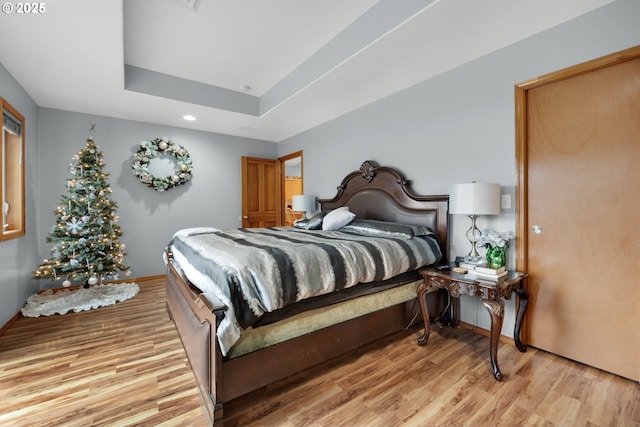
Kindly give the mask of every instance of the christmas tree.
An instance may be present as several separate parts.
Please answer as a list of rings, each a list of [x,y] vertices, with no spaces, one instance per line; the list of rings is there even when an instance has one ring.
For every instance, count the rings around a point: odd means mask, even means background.
[[[88,286],[109,277],[117,279],[119,270],[128,272],[129,267],[123,264],[125,245],[119,242],[119,238],[122,234],[116,215],[117,205],[111,198],[111,189],[107,181],[108,174],[103,171],[103,154],[90,136],[86,143],[86,147],[73,157],[69,170],[73,176],[67,182],[67,195],[63,195],[55,211],[57,219],[46,241],[54,243],[51,252],[51,258],[45,260],[33,274],[34,278],[55,280],[64,279],[63,285],[68,286],[74,281],[83,281]]]

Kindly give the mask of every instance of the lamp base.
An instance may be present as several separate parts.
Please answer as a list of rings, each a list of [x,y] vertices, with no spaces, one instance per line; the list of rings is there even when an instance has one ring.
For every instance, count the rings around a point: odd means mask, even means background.
[[[481,232],[476,225],[477,215],[468,215],[472,223],[470,228],[466,231],[466,236],[471,245],[471,250],[465,258],[465,262],[476,264],[480,262],[473,260],[482,260],[476,248],[476,243],[480,240],[481,236]]]

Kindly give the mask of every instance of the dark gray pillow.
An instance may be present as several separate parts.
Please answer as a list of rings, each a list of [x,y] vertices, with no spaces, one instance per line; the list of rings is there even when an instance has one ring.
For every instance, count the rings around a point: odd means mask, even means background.
[[[340,231],[344,231],[373,236],[410,239],[417,235],[425,235],[432,234],[430,230],[426,227],[416,226],[393,222],[376,220],[357,219],[341,228]]]
[[[323,212],[319,212],[310,218],[306,218],[294,221],[294,227],[309,230],[318,230],[322,229],[323,218],[327,214]]]

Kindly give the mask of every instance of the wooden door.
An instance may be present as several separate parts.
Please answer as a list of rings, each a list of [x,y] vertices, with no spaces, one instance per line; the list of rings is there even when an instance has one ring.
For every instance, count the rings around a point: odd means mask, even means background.
[[[634,380],[640,380],[640,280],[637,267],[640,256],[640,200],[638,189],[640,182],[640,47],[548,75],[516,88],[519,180],[518,207],[518,267],[529,272],[528,344]]]
[[[259,227],[269,227],[281,225],[281,181],[280,162],[276,160],[246,157],[242,157],[242,226],[246,228]]]

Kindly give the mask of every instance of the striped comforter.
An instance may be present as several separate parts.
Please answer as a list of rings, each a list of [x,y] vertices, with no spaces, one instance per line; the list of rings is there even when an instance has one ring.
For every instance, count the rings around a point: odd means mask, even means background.
[[[206,294],[211,293],[229,308],[218,326],[217,333],[221,349],[224,355],[238,339],[243,329],[251,325],[264,313],[273,311],[300,300],[324,294],[361,283],[384,280],[438,261],[441,254],[436,238],[428,235],[409,238],[376,237],[349,232],[304,230],[288,227],[221,230],[209,229],[189,229],[176,233],[169,246],[175,261],[188,279]]]

